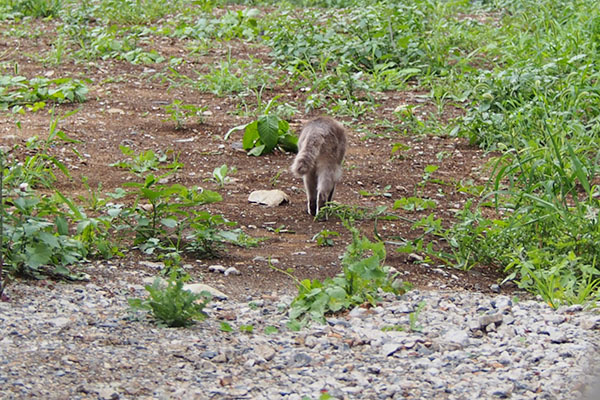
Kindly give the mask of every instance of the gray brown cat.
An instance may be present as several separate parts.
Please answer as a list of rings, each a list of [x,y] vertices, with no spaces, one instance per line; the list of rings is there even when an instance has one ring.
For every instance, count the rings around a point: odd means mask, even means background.
[[[298,142],[298,152],[290,169],[298,178],[302,176],[307,196],[307,210],[309,214],[315,216],[325,203],[332,200],[336,183],[340,181],[342,173],[341,165],[346,151],[347,139],[344,127],[332,118],[326,117],[319,117],[306,124],[300,134]]]

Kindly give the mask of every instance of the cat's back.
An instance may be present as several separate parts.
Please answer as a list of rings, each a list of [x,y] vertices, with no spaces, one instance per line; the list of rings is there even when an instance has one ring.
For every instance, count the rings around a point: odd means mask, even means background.
[[[299,139],[300,146],[307,142],[318,142],[322,143],[320,147],[320,152],[322,156],[334,158],[336,162],[341,162],[345,154],[347,145],[347,137],[345,129],[340,123],[330,117],[322,116],[311,121],[302,129]]]

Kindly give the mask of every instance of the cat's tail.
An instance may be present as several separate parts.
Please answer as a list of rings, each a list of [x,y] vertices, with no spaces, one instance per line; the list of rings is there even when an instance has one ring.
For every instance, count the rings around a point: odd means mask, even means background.
[[[291,168],[293,174],[298,177],[305,175],[313,168],[317,158],[319,155],[321,147],[324,143],[324,139],[322,135],[312,135],[311,140],[308,140],[301,148],[295,158]]]

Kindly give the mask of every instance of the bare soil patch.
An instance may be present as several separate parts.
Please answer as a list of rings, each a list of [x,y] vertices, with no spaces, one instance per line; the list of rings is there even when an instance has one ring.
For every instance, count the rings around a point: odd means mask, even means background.
[[[222,202],[208,206],[211,212],[221,213],[253,236],[267,239],[256,248],[228,247],[218,259],[197,260],[191,255],[187,261],[194,266],[190,273],[217,287],[234,298],[252,294],[294,290],[294,284],[290,278],[272,269],[256,256],[277,259],[279,268],[291,268],[298,278],[323,278],[334,275],[341,270],[339,259],[350,239],[350,235],[337,218],[315,222],[306,212],[302,182],[288,171],[294,154],[276,153],[261,157],[252,157],[239,150],[240,133],[234,134],[227,142],[222,138],[230,128],[252,120],[253,116],[239,116],[239,100],[233,96],[218,97],[187,86],[173,87],[155,77],[157,72],[166,70],[168,64],[136,65],[116,60],[95,60],[91,62],[66,61],[59,65],[47,65],[35,60],[49,51],[56,27],[54,22],[37,22],[41,40],[24,37],[5,37],[0,45],[0,52],[19,66],[19,74],[31,78],[37,76],[70,77],[89,80],[90,91],[86,103],[56,106],[56,112],[63,113],[78,108],[78,112],[60,123],[59,128],[80,142],[76,147],[82,159],[62,148],[53,149],[70,168],[74,179],[68,180],[61,176],[58,189],[71,196],[84,193],[80,177],[88,177],[91,188],[101,184],[105,192],[113,190],[132,178],[131,174],[109,165],[124,158],[118,146],[126,145],[135,150],[174,151],[185,166],[169,180],[189,186],[199,186],[220,192],[224,198]],[[482,184],[485,179],[482,169],[487,157],[462,139],[391,133],[374,123],[374,118],[394,120],[393,111],[400,104],[419,104],[421,112],[435,109],[416,91],[379,94],[376,115],[367,115],[358,120],[338,117],[349,129],[349,148],[346,159],[343,179],[334,199],[344,204],[368,207],[387,206],[391,209],[395,199],[413,194],[427,164],[440,165],[434,176],[445,183],[429,183],[419,190],[419,195],[437,200],[436,215],[447,219],[465,203],[467,196],[457,190],[456,183],[467,179]],[[463,288],[485,292],[502,277],[499,271],[483,266],[464,272],[444,267],[416,263],[391,244],[387,247],[387,263],[402,273],[405,279],[422,288]],[[192,78],[207,71],[207,67],[220,62],[228,53],[232,58],[247,59],[250,55],[270,64],[268,48],[232,41],[186,60],[180,72]],[[51,116],[44,110],[16,117],[6,112],[0,118],[0,145],[11,146],[24,143],[30,136],[47,136]],[[166,121],[164,106],[176,99],[189,104],[205,105],[210,113],[201,124],[189,121],[185,129],[177,130],[172,122]],[[248,203],[247,198],[252,190],[279,188],[290,195],[291,203],[275,208],[268,208]],[[402,238],[414,237],[410,222],[401,220],[377,222],[377,231],[386,241],[397,242]],[[281,102],[301,100],[305,94],[291,83],[265,89],[263,96],[267,100],[279,94]],[[164,56],[188,57],[185,41],[155,40],[152,48]],[[221,188],[209,180],[214,168],[223,164],[237,168],[233,181]],[[120,267],[133,270],[146,268],[138,262],[145,257],[133,248],[124,258],[110,261]],[[333,247],[320,247],[311,238],[323,229],[340,232]],[[209,273],[208,266],[213,264],[236,267],[242,274],[238,276]],[[302,123],[320,114],[298,114],[289,122],[295,132],[299,132]],[[400,158],[391,159],[392,146],[400,142],[409,147]],[[373,237],[374,221],[356,222],[365,235]],[[397,215],[414,220],[427,214],[393,210]],[[110,274],[109,270],[101,271],[92,265],[87,270],[92,276]],[[360,195],[361,189],[376,195],[370,196]],[[21,122],[22,129],[15,129],[15,119]],[[376,194],[391,193],[390,197]]]

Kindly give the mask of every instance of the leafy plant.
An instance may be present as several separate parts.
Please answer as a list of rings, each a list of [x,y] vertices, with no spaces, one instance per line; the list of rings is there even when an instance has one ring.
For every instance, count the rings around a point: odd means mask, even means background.
[[[229,323],[225,322],[221,322],[220,325],[220,330],[223,332],[232,332],[233,330],[233,329]]]
[[[110,166],[127,169],[137,174],[143,174],[150,171],[155,171],[161,168],[169,169],[175,171],[183,166],[178,160],[178,156],[175,156],[173,161],[167,164],[168,160],[168,155],[162,152],[156,153],[152,150],[141,151],[137,153],[132,149],[130,147],[121,145],[119,148],[124,155],[129,157],[129,159],[110,164]]]
[[[88,253],[88,249],[83,242],[72,236],[69,231],[69,218],[59,209],[63,204],[58,197],[39,196],[27,189],[17,192],[18,188],[7,195],[2,206],[3,221],[3,239],[4,245],[2,249],[5,263],[9,266],[9,273],[41,278],[50,275],[72,279],[80,279],[82,276],[70,271],[66,266],[84,261]]]
[[[132,206],[125,206],[116,204],[109,208],[108,214],[118,222],[117,231],[124,233],[133,231],[136,236],[134,244],[148,254],[155,253],[189,251],[208,256],[215,255],[219,247],[226,242],[242,246],[255,245],[257,241],[247,236],[239,229],[228,230],[223,228],[234,226],[235,223],[227,221],[223,216],[199,209],[200,206],[221,201],[221,196],[215,192],[194,188],[190,188],[177,184],[169,185],[159,183],[160,179],[149,173],[145,178],[143,183],[131,182],[124,185],[134,189],[129,193],[136,197]]]
[[[423,328],[422,326],[418,324],[418,318],[426,303],[425,301],[421,301],[413,312],[409,314],[409,318],[410,330],[414,332],[420,332],[424,329]]]
[[[289,132],[289,124],[285,121],[276,116],[270,115],[265,115],[250,123],[235,127],[229,130],[225,136],[226,141],[232,133],[236,131],[243,130],[244,134],[242,142],[243,147],[248,153],[248,155],[258,156],[270,153],[275,149],[278,148],[284,151],[297,152],[297,144],[298,138],[293,133]]]
[[[279,333],[279,329],[277,327],[270,325],[269,325],[264,328],[264,333],[268,335],[275,334]]]
[[[204,123],[204,113],[208,108],[205,106],[199,106],[191,104],[183,104],[181,100],[174,100],[173,102],[165,106],[165,111],[169,117],[165,121],[169,120],[175,123],[175,129],[178,130],[184,129],[186,120],[190,118],[196,118],[197,123]]]
[[[352,221],[376,219],[393,219],[395,217],[386,213],[387,206],[379,206],[374,208],[370,207],[364,207],[351,205],[347,205],[334,202],[329,202],[319,209],[319,213],[315,216],[315,220],[329,219],[329,217],[334,216],[344,221]]]
[[[369,197],[384,196],[382,197],[392,197],[391,193],[387,192],[391,189],[391,185],[386,185],[383,189],[383,191],[377,189],[374,191],[368,191],[363,189],[359,190],[359,194],[362,196]]]
[[[17,12],[25,16],[30,16],[38,18],[47,17],[54,17],[58,15],[62,7],[62,0],[22,0],[18,1],[14,0],[8,0],[7,2],[9,7],[11,7],[13,12]]]
[[[333,246],[334,242],[333,237],[339,237],[339,232],[327,230],[325,229],[319,232],[313,236],[312,240],[318,242],[316,243],[320,246]]]
[[[67,102],[76,103],[85,101],[88,90],[87,86],[80,80],[69,78],[65,78],[51,79],[39,77],[28,79],[22,76],[0,75],[0,110],[6,110],[12,107],[14,113],[22,110],[24,106],[47,101],[58,103],[63,103]]]
[[[431,180],[431,175],[440,168],[436,165],[427,165],[424,169],[424,171],[421,182],[418,185],[422,187],[426,185],[425,184]]]
[[[188,279],[181,277],[177,277],[176,273],[172,273],[165,285],[164,281],[160,278],[156,277],[152,285],[146,285],[145,288],[149,293],[149,297],[145,299],[130,298],[128,301],[132,311],[141,310],[149,311],[159,324],[171,327],[185,327],[191,325],[197,320],[204,320],[207,316],[203,309],[211,299],[211,295],[205,291],[196,295],[188,290],[183,289],[183,284]]]
[[[40,139],[36,136],[29,138],[25,144],[24,149],[29,155],[20,161],[15,159],[13,163],[9,165],[4,178],[4,183],[11,187],[15,187],[23,185],[27,185],[33,188],[40,186],[48,188],[52,187],[57,178],[55,173],[59,171],[68,179],[71,177],[67,167],[54,155],[50,152],[53,148],[67,144],[79,143],[58,128],[59,122],[73,113],[70,113],[60,117],[53,118],[50,124],[48,135],[45,139]],[[14,149],[15,152],[20,148],[18,147]],[[76,150],[72,150],[77,154]]]
[[[147,42],[149,31],[146,29],[133,27],[131,28],[120,28],[115,25],[101,26],[97,26],[90,29],[87,25],[83,25],[76,21],[75,23],[64,26],[59,37],[57,38],[56,47],[60,46],[67,42],[79,48],[72,52],[71,56],[80,59],[90,60],[99,59],[113,59],[126,61],[135,64],[145,64],[158,63],[164,61],[164,58],[154,50],[146,51],[139,45]]]
[[[231,169],[225,164],[224,164],[219,167],[216,167],[213,171],[213,179],[218,185],[218,186],[222,188],[229,180],[230,182],[230,178],[227,176],[229,172],[235,172],[235,168],[231,168]]]
[[[232,60],[229,54],[227,60],[219,62],[220,64],[212,67],[210,72],[201,76],[196,83],[197,88],[202,91],[206,91],[214,94],[218,96],[223,96],[229,94],[242,92],[246,90],[263,87],[269,82],[270,78],[269,74],[257,64],[255,60],[246,61],[238,60]]]
[[[387,292],[400,293],[407,290],[407,285],[394,280],[395,276],[389,277],[389,268],[384,266],[386,252],[383,242],[372,242],[361,236],[357,229],[346,223],[346,227],[351,231],[353,238],[351,243],[347,248],[342,260],[343,272],[333,278],[328,278],[323,281],[306,279],[301,281],[292,276],[298,287],[298,294],[291,304],[289,314],[291,320],[306,324],[311,320],[321,323],[325,323],[325,316],[366,303],[374,306],[379,299],[378,291],[382,290]],[[282,271],[290,276],[288,272]]]
[[[434,200],[417,197],[404,197],[394,201],[393,209],[401,208],[407,211],[422,211],[436,208],[436,203]]]

